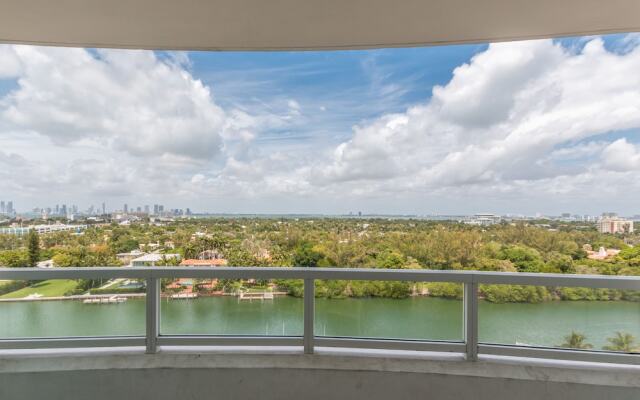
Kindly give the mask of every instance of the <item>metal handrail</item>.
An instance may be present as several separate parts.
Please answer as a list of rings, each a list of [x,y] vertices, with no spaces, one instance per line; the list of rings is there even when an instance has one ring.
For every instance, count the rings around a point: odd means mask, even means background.
[[[249,267],[92,267],[88,268],[0,268],[0,279],[29,280],[119,278],[146,279],[147,283],[146,320],[146,336],[130,336],[0,339],[0,348],[92,347],[97,346],[138,346],[145,343],[147,353],[156,353],[158,345],[171,345],[302,346],[305,353],[314,353],[314,346],[455,352],[464,353],[467,360],[475,361],[479,353],[483,354],[640,364],[640,354],[542,348],[478,343],[478,288],[480,284],[500,284],[566,287],[603,288],[625,290],[640,290],[640,276],[581,275],[491,272],[462,270],[448,271],[437,270],[353,268]],[[314,335],[315,280],[415,281],[420,282],[452,282],[463,284],[464,330],[464,342],[318,337]],[[302,337],[185,335],[181,336],[165,336],[160,334],[160,279],[173,277],[233,279],[302,279],[304,283],[304,332]]]

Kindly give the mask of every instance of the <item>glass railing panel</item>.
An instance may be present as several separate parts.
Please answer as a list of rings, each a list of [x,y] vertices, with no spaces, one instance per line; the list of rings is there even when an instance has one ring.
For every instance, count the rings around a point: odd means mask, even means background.
[[[481,343],[559,348],[568,348],[599,351],[640,352],[640,292],[602,289],[506,285],[480,285],[479,317],[479,339]]]
[[[462,300],[463,292],[462,283],[435,283],[384,281],[348,281],[329,280],[316,282],[315,336],[391,339],[463,341],[463,305]]]
[[[263,336],[303,336],[303,280],[230,280],[177,278],[175,279],[164,279],[162,283],[160,331],[162,335],[240,335]]]
[[[141,336],[145,334],[145,296],[146,288],[144,280],[117,279],[87,280],[54,279],[41,281],[6,281],[0,284],[0,338],[18,338],[55,337],[136,335]]]

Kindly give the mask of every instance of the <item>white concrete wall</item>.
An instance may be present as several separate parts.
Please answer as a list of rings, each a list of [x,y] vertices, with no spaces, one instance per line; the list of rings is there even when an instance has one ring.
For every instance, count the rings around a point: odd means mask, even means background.
[[[311,356],[296,354],[234,354],[229,352],[196,354],[170,353],[148,355],[126,352],[105,354],[22,355],[0,356],[0,400],[36,399],[40,400],[167,399],[297,399],[336,399],[399,400],[403,399],[482,400],[576,399],[640,400],[640,374],[635,367],[610,368],[601,366],[577,365],[569,368],[557,365],[530,365],[492,360],[472,363],[452,358],[391,357],[379,354],[352,354],[328,353]]]

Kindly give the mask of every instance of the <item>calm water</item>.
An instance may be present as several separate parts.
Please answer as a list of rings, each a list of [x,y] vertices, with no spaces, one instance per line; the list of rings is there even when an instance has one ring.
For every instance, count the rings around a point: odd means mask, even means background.
[[[479,314],[481,342],[551,346],[561,344],[564,336],[575,330],[585,334],[588,342],[599,348],[617,331],[630,332],[640,340],[640,303],[622,302],[553,302],[537,304],[496,304],[481,302]],[[316,300],[316,320],[315,327],[317,335],[447,340],[462,340],[462,301],[420,297],[400,300],[374,298],[370,299]],[[259,335],[302,335],[302,319],[303,303],[301,299],[281,297],[271,301],[238,302],[234,297],[211,297],[192,300],[163,300],[161,308],[161,333],[166,334],[236,334]],[[121,304],[90,305],[77,301],[28,302],[0,303],[0,338],[110,335],[145,335],[145,300],[130,300]]]

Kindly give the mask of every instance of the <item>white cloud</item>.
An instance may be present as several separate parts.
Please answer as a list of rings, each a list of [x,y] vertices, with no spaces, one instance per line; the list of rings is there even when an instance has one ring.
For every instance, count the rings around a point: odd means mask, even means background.
[[[456,68],[450,83],[433,88],[433,97],[425,104],[412,107],[402,114],[386,115],[367,125],[356,127],[352,138],[338,146],[329,165],[317,165],[310,179],[321,185],[341,184],[346,181],[359,181],[366,185],[387,181],[386,187],[390,192],[400,190],[431,190],[435,188],[495,184],[508,186],[520,181],[533,181],[563,176],[568,172],[564,166],[555,165],[560,147],[572,147],[574,143],[609,132],[640,128],[640,52],[640,46],[622,55],[607,51],[599,38],[588,42],[580,52],[575,53],[549,40],[493,44],[466,64]],[[637,168],[631,150],[625,146],[625,168]],[[572,173],[584,172],[587,165],[583,165]],[[594,151],[593,147],[582,151]],[[555,153],[556,159],[548,156]]]
[[[14,78],[18,76],[22,68],[21,63],[19,58],[15,52],[14,48],[10,46],[4,46],[0,45],[0,79]]]
[[[603,150],[602,155],[604,166],[615,171],[636,171],[640,172],[640,146],[638,146],[628,142],[625,138],[621,138],[610,144]]]
[[[227,197],[229,210],[245,199],[255,199],[258,204],[303,204],[316,204],[318,211],[332,203],[344,208],[350,199],[373,199],[393,212],[396,200],[404,198],[419,211],[428,200],[444,207],[434,212],[456,212],[479,204],[479,211],[491,211],[491,207],[530,204],[612,201],[594,188],[606,180],[611,192],[623,187],[628,195],[640,195],[640,147],[635,139],[640,128],[640,44],[634,36],[621,41],[624,51],[608,51],[599,38],[587,40],[582,48],[567,48],[550,40],[494,44],[454,70],[450,82],[433,88],[431,97],[399,113],[383,114],[354,126],[349,139],[342,142],[301,140],[318,120],[350,112],[339,104],[292,99],[279,93],[258,108],[240,106],[225,109],[216,103],[211,88],[192,75],[190,61],[185,53],[156,54],[146,51],[99,51],[21,46],[0,46],[0,79],[16,79],[17,87],[0,100],[0,137],[4,143],[0,156],[0,193],[25,192],[40,198],[47,196],[96,198],[114,196],[144,199],[173,198],[199,202],[201,209],[215,210],[219,200]],[[391,75],[375,70],[372,81],[378,86],[392,88]],[[335,132],[336,136],[344,138],[346,132]]]
[[[198,159],[210,159],[219,155],[223,136],[232,136],[238,127],[244,127],[248,123],[236,121],[213,102],[210,89],[184,69],[185,57],[175,54],[164,61],[150,51],[122,51],[102,50],[95,52],[79,49],[20,46],[1,46],[3,53],[13,53],[16,60],[7,62],[3,58],[0,71],[18,76],[18,88],[3,99],[6,106],[1,115],[5,130],[31,132],[36,132],[51,139],[55,144],[62,145],[82,141],[94,141],[135,155],[160,156],[166,154]]]

